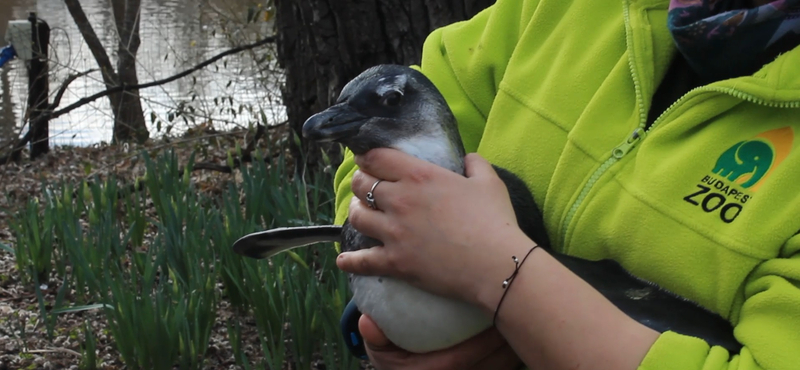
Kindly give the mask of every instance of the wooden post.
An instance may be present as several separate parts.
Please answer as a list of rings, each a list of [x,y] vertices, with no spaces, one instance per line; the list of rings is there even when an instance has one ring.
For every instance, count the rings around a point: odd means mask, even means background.
[[[44,114],[48,106],[49,85],[48,80],[48,53],[50,28],[46,22],[37,18],[36,13],[31,13],[28,18],[32,25],[33,57],[28,65],[29,83],[28,104],[29,122],[33,122]],[[30,142],[30,158],[33,159],[49,151],[49,122],[45,119],[28,128],[33,131]]]

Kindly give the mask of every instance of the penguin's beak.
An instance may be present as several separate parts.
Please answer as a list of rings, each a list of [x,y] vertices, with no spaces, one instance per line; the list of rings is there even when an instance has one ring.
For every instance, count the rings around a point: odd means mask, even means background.
[[[340,103],[329,108],[310,117],[304,124],[302,129],[304,137],[315,141],[332,141],[348,137],[355,136],[363,125],[369,118],[357,112],[347,103]]]

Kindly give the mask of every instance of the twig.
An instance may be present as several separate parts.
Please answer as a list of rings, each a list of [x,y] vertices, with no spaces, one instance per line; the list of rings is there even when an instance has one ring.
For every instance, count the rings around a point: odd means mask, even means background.
[[[209,162],[199,162],[193,165],[193,170],[202,170],[202,169],[222,172],[227,173],[232,173],[233,170],[241,166],[242,163],[252,161],[251,153],[255,148],[259,139],[263,136],[266,131],[264,125],[258,125],[255,133],[243,151],[240,159],[233,159],[233,167],[226,165],[221,165]],[[179,172],[183,172],[182,168]]]
[[[248,163],[252,162],[253,158],[251,155],[243,155],[241,160],[237,158],[233,160],[233,167],[210,162],[200,162],[193,165],[192,172],[202,170],[207,170],[231,174],[234,169],[240,168],[243,163]],[[145,182],[141,177],[137,183],[138,184],[130,184],[126,186],[118,192],[118,197],[119,199],[123,198],[126,194],[139,192],[145,190]],[[276,158],[280,156],[282,152],[278,151],[263,159],[265,162]],[[180,167],[177,173],[183,173],[186,167]],[[73,191],[73,197],[77,197],[77,189]],[[87,184],[91,184],[91,182],[87,180]]]
[[[253,161],[253,157],[252,153],[256,148],[258,140],[265,134],[267,130],[273,129],[275,126],[266,127],[262,125],[258,125],[255,133],[242,152],[241,158],[234,158],[232,166],[220,164],[212,162],[198,162],[193,165],[191,171],[207,170],[225,173],[231,173],[238,168],[244,163],[249,163]],[[145,181],[136,181],[136,184],[130,184],[122,187],[118,193],[118,198],[123,198],[125,194],[134,193],[144,190]],[[279,157],[282,153],[280,150],[264,158],[265,162]],[[179,174],[185,172],[185,166],[181,166],[178,170]],[[73,190],[73,197],[77,196],[78,189]],[[91,184],[91,181],[87,181],[87,184]],[[287,124],[285,122],[278,125]]]
[[[26,353],[64,353],[76,356],[80,358],[82,354],[73,350],[67,348],[59,347],[48,347],[47,349],[33,350],[26,351]]]
[[[67,87],[74,81],[78,78],[85,76],[97,70],[95,69],[91,69],[86,71],[74,74],[70,74],[60,87],[55,96],[52,103],[48,106],[48,111],[54,110],[60,103],[61,100],[66,91]]]
[[[218,132],[211,134],[200,135],[173,141],[151,147],[141,148],[150,151],[156,151],[168,147],[180,144],[183,144],[212,138],[237,135],[241,133],[241,131],[232,132],[226,131],[224,132]],[[106,164],[105,166],[94,170],[89,174],[84,177],[84,179],[89,179],[102,170],[118,164],[118,163],[140,155],[138,151],[117,158],[113,163]],[[268,130],[272,130],[274,126],[268,126]],[[288,123],[288,121],[284,121],[281,125]]]
[[[243,155],[241,159],[235,158],[233,161],[233,166],[223,165],[218,164],[209,162],[200,162],[195,164],[192,168],[192,172],[199,170],[208,170],[226,173],[232,173],[234,169],[240,168],[243,163],[250,163],[253,161],[253,157],[250,155]],[[265,161],[274,159],[280,156],[282,153],[278,151],[264,158]]]

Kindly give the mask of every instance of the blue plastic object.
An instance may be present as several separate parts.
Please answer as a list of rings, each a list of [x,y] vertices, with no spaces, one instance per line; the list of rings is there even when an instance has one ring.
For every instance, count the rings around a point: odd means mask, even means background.
[[[368,359],[366,352],[363,339],[358,329],[358,320],[360,319],[361,313],[352,299],[345,308],[340,321],[341,330],[345,343],[352,355],[361,359]]]
[[[16,56],[16,52],[12,45],[8,45],[0,50],[0,67],[3,67],[8,61],[12,59]]]

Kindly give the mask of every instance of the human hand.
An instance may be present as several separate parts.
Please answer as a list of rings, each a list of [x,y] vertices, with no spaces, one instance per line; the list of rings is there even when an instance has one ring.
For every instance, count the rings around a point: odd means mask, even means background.
[[[461,369],[476,370],[493,370],[516,369],[521,363],[520,359],[495,328],[491,328],[469,339],[450,348],[438,351],[421,354],[412,353],[404,350],[392,344],[369,316],[362,315],[359,321],[359,329],[365,342],[367,353],[373,366],[380,370],[400,370],[404,369],[435,370]]]
[[[350,205],[349,222],[359,231],[383,242],[385,246],[340,254],[337,265],[345,271],[363,275],[385,275],[397,277],[434,293],[477,303],[483,285],[490,283],[493,291],[499,291],[501,283],[513,270],[511,255],[523,255],[533,243],[520,230],[504,183],[498,177],[489,163],[475,153],[465,157],[466,177],[393,149],[375,149],[355,158],[360,168],[353,177],[352,188],[355,196]],[[385,180],[373,190],[378,210],[371,209],[362,201],[378,178]]]

